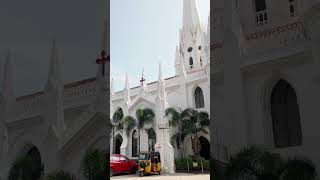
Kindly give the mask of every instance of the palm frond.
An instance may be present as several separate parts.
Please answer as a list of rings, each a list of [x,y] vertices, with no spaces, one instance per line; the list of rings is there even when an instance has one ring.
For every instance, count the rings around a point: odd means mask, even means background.
[[[119,110],[114,113],[112,117],[112,121],[115,123],[117,123],[121,121],[124,115],[122,109],[120,108]]]
[[[169,107],[171,108],[167,108],[165,111],[165,116],[170,118],[169,121],[169,125],[175,127],[179,125],[180,123],[180,113],[178,111],[177,112],[175,108]]]
[[[286,180],[313,180],[315,179],[317,175],[315,166],[312,162],[307,159],[301,158],[296,158],[291,158],[283,162],[282,166],[281,167],[280,175],[281,179]]]
[[[53,172],[49,174],[48,174],[46,179],[49,180],[77,180],[76,176],[75,175],[65,171],[61,170]]]
[[[208,127],[210,124],[209,114],[207,112],[203,112],[203,111],[198,114],[199,124],[201,127]]]
[[[101,176],[106,176],[107,163],[106,162],[106,155],[103,151],[96,149],[90,149],[88,150],[87,150],[85,155],[82,161],[82,165],[83,173],[84,177],[85,177],[90,180],[95,180],[99,178],[101,178]]]
[[[124,119],[124,120],[123,124],[125,129],[126,129],[127,134],[130,133],[131,130],[134,129],[135,125],[136,127],[136,121],[134,117],[130,116],[126,116]]]
[[[8,179],[10,180],[27,179],[31,179],[32,177],[33,172],[34,168],[31,157],[27,156],[20,156],[22,157],[18,157],[14,162],[11,168],[10,169]]]

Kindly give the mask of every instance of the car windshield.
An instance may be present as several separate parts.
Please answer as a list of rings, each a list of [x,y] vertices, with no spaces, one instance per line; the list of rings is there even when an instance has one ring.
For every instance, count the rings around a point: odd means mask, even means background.
[[[139,157],[139,159],[143,160],[147,160],[148,158],[148,154],[140,154]]]

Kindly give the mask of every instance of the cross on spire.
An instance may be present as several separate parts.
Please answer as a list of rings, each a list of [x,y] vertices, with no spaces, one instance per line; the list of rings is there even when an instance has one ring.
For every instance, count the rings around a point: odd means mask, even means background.
[[[143,86],[145,79],[145,78],[141,77],[140,82]]]
[[[106,56],[106,51],[104,50],[102,50],[100,56],[101,57],[96,60],[96,64],[98,64],[102,66],[102,75],[105,76],[105,65],[108,60],[109,63],[110,59],[110,56],[108,56],[110,55]]]
[[[144,76],[144,70],[142,71],[142,75],[140,81],[140,82],[143,87],[145,79]]]

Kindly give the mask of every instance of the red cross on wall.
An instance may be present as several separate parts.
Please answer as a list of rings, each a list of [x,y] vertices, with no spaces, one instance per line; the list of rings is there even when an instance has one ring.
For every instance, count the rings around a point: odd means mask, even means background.
[[[96,64],[101,64],[102,68],[102,75],[105,76],[105,65],[108,60],[109,63],[110,59],[110,58],[109,54],[106,58],[106,51],[104,50],[102,50],[100,56],[101,57],[96,60]]]

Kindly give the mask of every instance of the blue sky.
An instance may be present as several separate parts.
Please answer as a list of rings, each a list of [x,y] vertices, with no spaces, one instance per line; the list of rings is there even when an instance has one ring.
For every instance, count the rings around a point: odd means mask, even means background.
[[[145,77],[147,82],[151,82],[157,80],[158,74],[158,64],[162,61],[165,78],[174,75],[175,48],[178,43],[179,31],[182,22],[183,0],[111,0],[110,25],[111,63],[111,75],[114,79],[114,88],[116,91],[124,89],[125,78],[125,74],[128,73],[131,87],[139,85],[139,80],[141,76],[142,68],[144,68]],[[210,6],[210,0],[196,0],[201,20],[206,26],[207,24]]]

